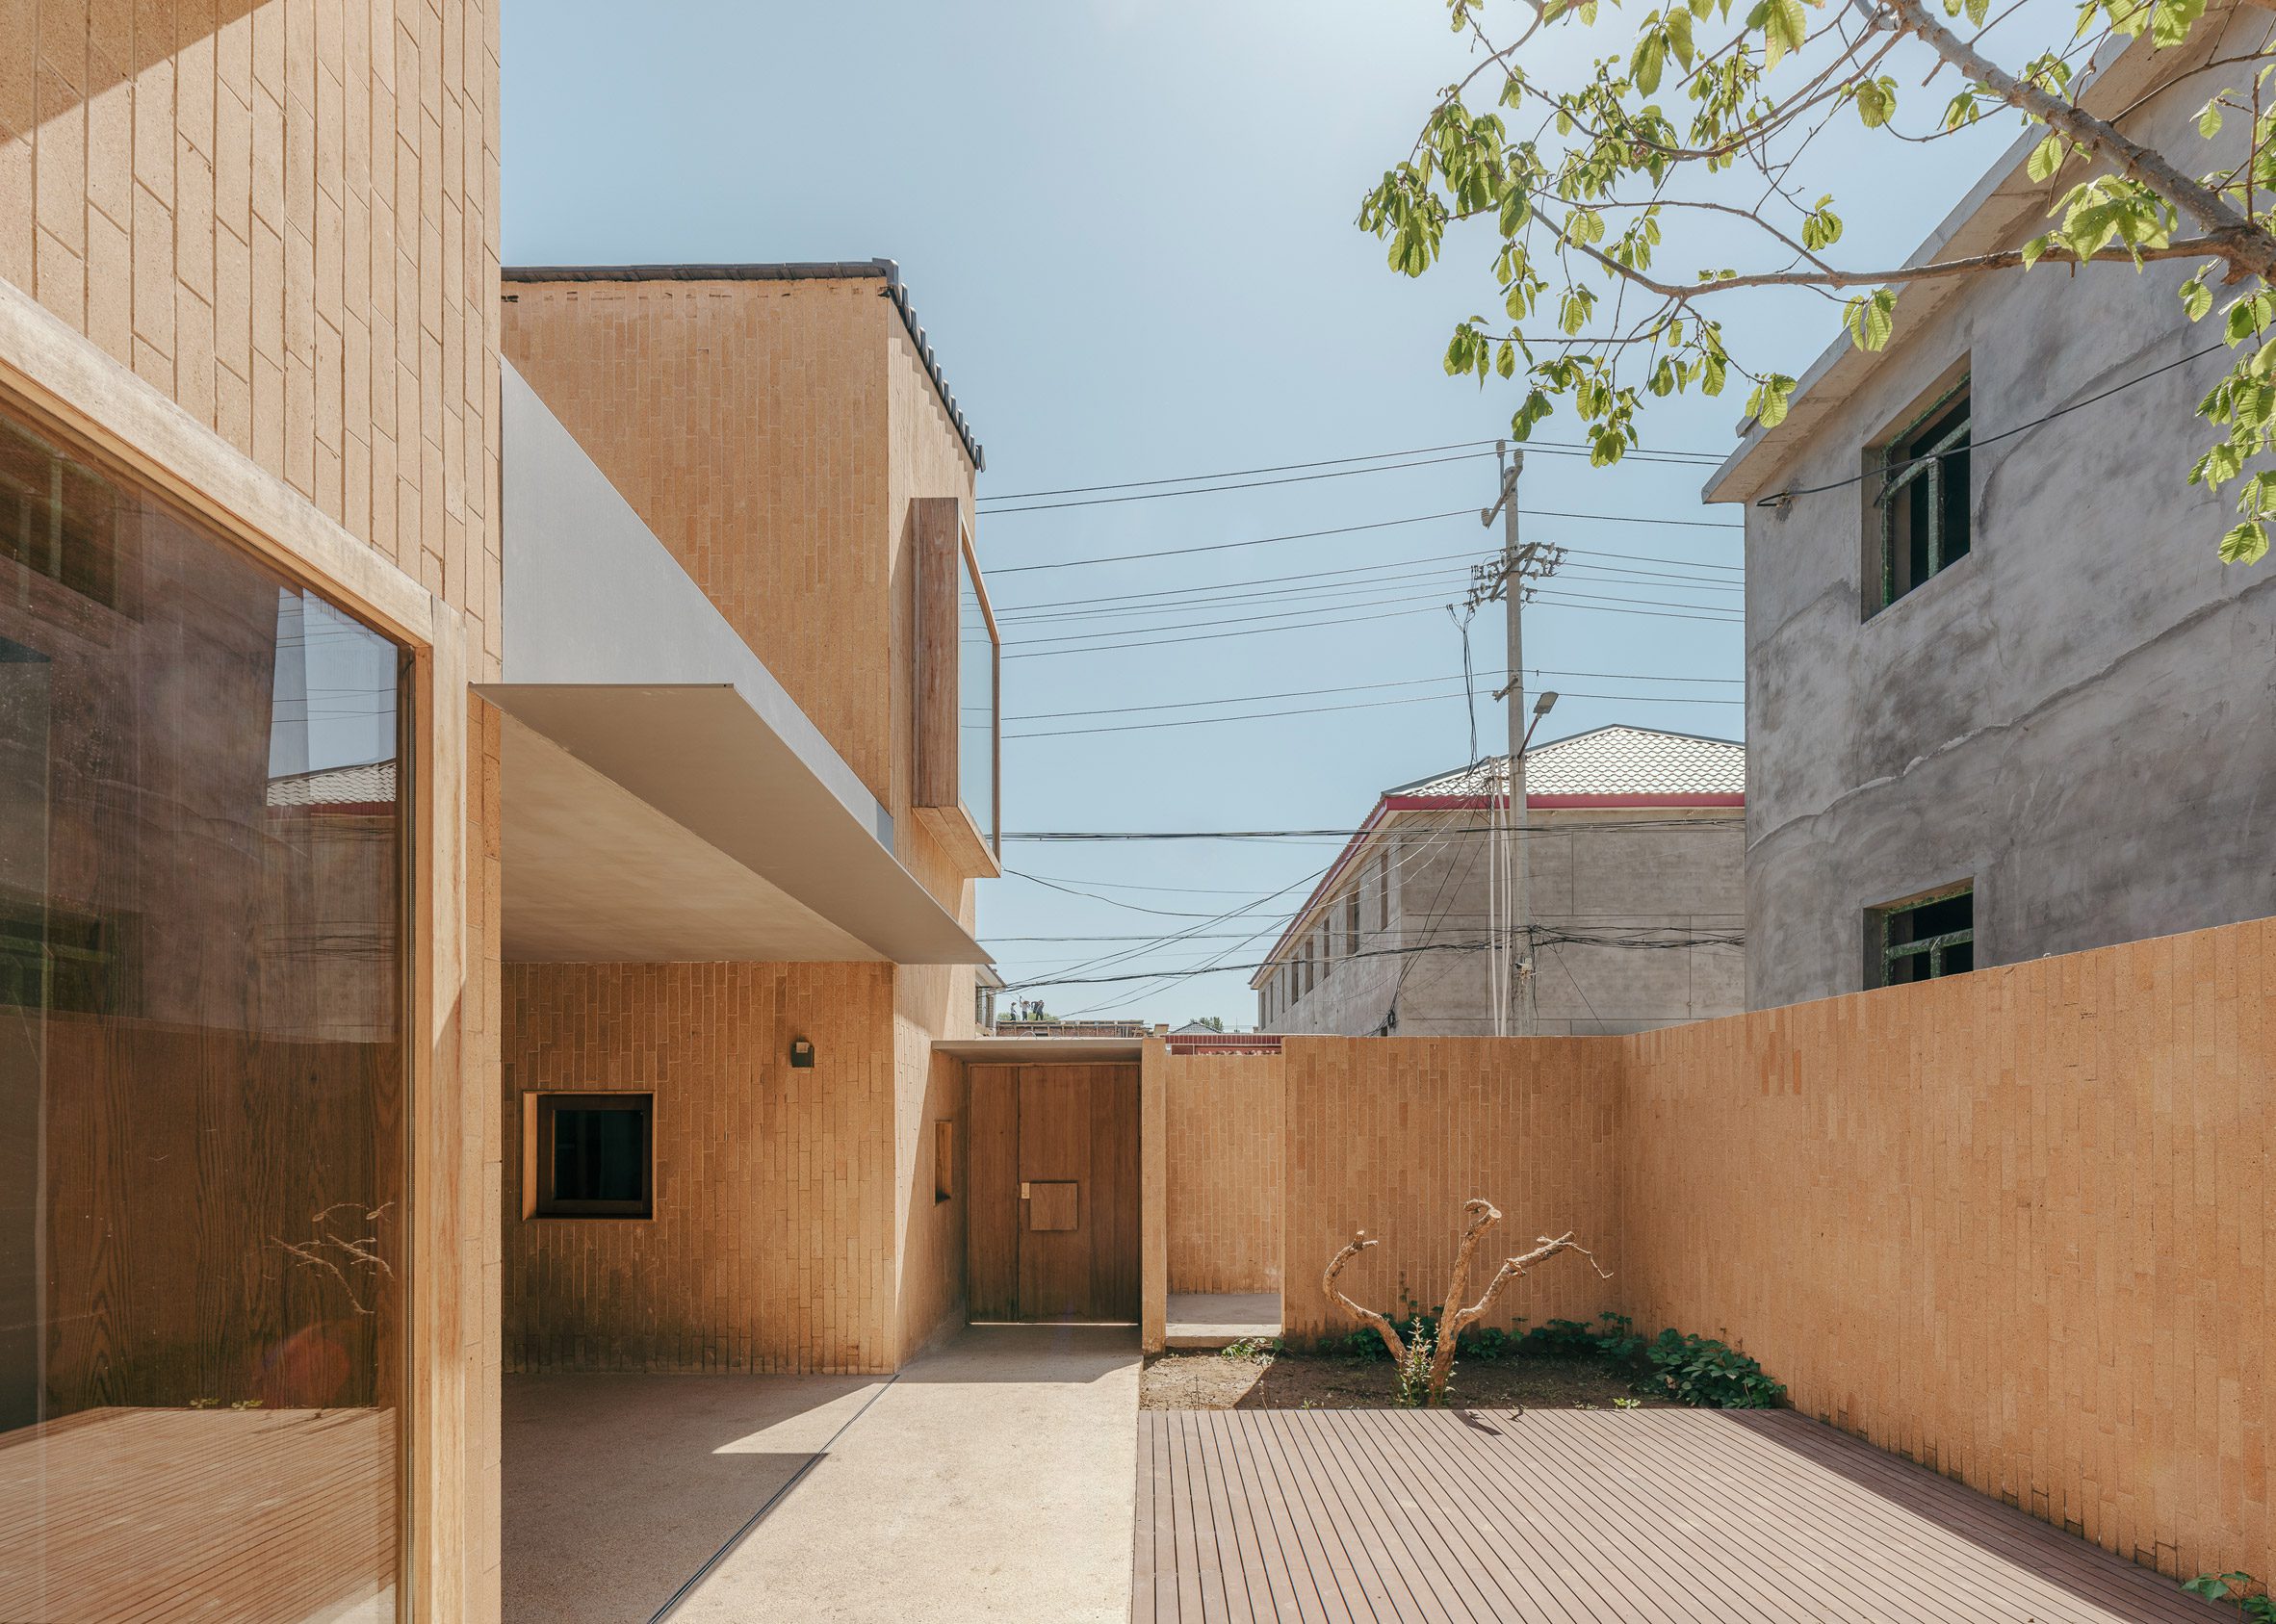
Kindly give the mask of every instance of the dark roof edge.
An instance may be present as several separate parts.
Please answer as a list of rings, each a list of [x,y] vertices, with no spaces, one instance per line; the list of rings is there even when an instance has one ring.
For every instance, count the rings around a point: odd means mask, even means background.
[[[894,260],[880,258],[867,261],[604,266],[512,266],[501,268],[504,282],[787,281],[883,279],[885,295],[892,299],[947,414],[977,473],[985,470],[984,451],[954,399],[942,368],[918,319]]]

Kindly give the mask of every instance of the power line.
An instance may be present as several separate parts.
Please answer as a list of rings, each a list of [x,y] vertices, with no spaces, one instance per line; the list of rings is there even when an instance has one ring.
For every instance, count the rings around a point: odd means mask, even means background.
[[[2095,403],[2229,347],[2224,343],[2208,347],[2043,415],[1979,440],[1971,436],[1970,445],[1893,462],[1880,468],[1871,469],[1851,477],[1818,486],[1785,490],[1756,500],[1755,507],[1777,507],[1798,497],[1849,488],[1877,475],[1884,477],[1898,469],[1953,455],[1959,455],[2021,433]]]
[[[1458,518],[1476,520],[1476,507],[1462,508],[1403,518],[1238,541],[1022,565],[992,566],[984,572],[991,580],[1013,574],[1229,551],[1299,540],[1356,533]],[[1743,522],[1657,519],[1642,516],[1520,508],[1521,516],[1547,517],[1655,527],[1745,529]],[[1681,563],[1685,560],[1644,560]]]
[[[1467,580],[1471,570],[1462,566],[1417,568],[1431,560],[1402,561],[1328,573],[1360,575],[1366,579],[1318,581],[1308,585],[1284,584],[1307,579],[1302,575],[1124,595],[1114,594],[1022,606],[996,613],[998,628],[1165,614],[1178,615],[1224,606],[1253,606],[1266,604],[1316,602],[1332,597],[1375,594],[1387,585]],[[1607,585],[1738,594],[1746,590],[1741,581],[1680,576],[1666,571],[1635,570],[1616,564],[1582,562],[1561,573],[1563,579]],[[1492,554],[1466,554],[1459,556],[1482,559]]]
[[[1261,634],[1437,613],[1429,607],[1326,619],[1304,620],[1292,625],[1254,627],[1243,630],[1071,648],[1044,649],[1003,655],[1004,660],[1089,654]],[[1697,612],[1678,612],[1657,608],[1618,606],[1648,601],[1615,599],[1600,603],[1569,596],[1540,593],[1537,602],[1595,612],[1624,613],[1648,618],[1672,618],[1736,626],[1745,624],[1743,615],[1701,609]],[[1115,635],[1109,632],[1091,635]]]
[[[1494,444],[1493,440],[1475,440],[1422,448],[1202,474],[1102,483],[1094,485],[990,495],[981,501],[1008,502],[1188,483],[1299,471],[1466,450]],[[1648,457],[1718,464],[1723,459],[1717,453],[1638,449],[1626,454]],[[1593,448],[1567,442],[1526,442],[1527,450],[1589,451]]]
[[[1069,831],[1005,832],[1001,839],[1066,842],[1144,841],[1208,839],[1346,839],[1362,831],[1348,829],[1283,829],[1229,831]],[[1578,820],[1550,823],[1527,822],[1505,825],[1440,825],[1434,834],[1492,834],[1510,832],[1568,833],[1580,830],[1636,831],[1649,829],[1736,826],[1745,823],[1742,816]]]
[[[1011,734],[1003,735],[1005,741],[1160,730],[1440,702],[1466,697],[1462,692],[1453,692],[1406,698],[1291,709],[1260,712]],[[1676,704],[1744,706],[1745,701],[1740,698],[1578,693],[1566,691],[1563,698],[1646,704]]]
[[[1345,693],[1461,682],[1460,677],[1450,676],[1297,690],[1289,690],[1202,700],[1052,712],[1038,712],[1001,718],[1006,723],[1108,715],[1229,704],[1254,703],[1291,698],[1307,698]],[[1527,675],[1695,684],[1743,684],[1744,678],[1714,678],[1583,671],[1527,667]],[[1508,677],[1506,669],[1478,672],[1479,680]]]

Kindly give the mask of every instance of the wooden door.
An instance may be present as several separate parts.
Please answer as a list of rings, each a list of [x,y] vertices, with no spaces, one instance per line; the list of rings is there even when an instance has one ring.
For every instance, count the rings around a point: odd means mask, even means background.
[[[1138,1069],[1133,1065],[1064,1065],[971,1068],[968,1285],[970,1311],[974,1319],[1136,1320],[1139,1309]]]

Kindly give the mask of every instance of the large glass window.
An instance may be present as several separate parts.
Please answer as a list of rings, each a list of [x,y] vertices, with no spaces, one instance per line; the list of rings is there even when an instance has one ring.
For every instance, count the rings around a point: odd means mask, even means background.
[[[992,848],[997,841],[996,796],[997,716],[997,653],[995,630],[984,604],[969,553],[960,550],[958,583],[958,768],[960,800]]]
[[[1972,418],[1968,380],[1964,377],[1874,453],[1880,475],[1874,496],[1879,542],[1877,594],[1868,600],[1868,613],[1886,607],[1968,554],[1972,547],[1971,470]]]
[[[393,1618],[397,1608],[405,1160],[403,854],[397,647],[0,406],[0,1618]]]

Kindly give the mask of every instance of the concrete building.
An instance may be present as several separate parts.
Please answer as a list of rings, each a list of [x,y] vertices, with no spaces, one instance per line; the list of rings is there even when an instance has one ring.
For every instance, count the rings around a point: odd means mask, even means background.
[[[1522,832],[1530,862],[1537,1028],[1542,1034],[1617,1034],[1735,1012],[1742,1008],[1746,917],[1743,900],[1745,749],[1734,742],[1612,725],[1535,747],[1527,753],[1527,804]],[[1386,791],[1253,975],[1261,1032],[1423,1036],[1489,1035],[1495,1030],[1486,945],[1509,927],[1489,921],[1494,820],[1509,792],[1506,757]]]
[[[2229,363],[2216,323],[2188,324],[2175,292],[2193,261],[1927,280],[1904,289],[1891,345],[1870,355],[1838,339],[1807,373],[1786,421],[1751,431],[1707,486],[1708,500],[1746,504],[1748,1003],[1758,1008],[2276,913],[2269,809],[2276,804],[2276,566],[2223,567],[2214,547],[2234,515],[2185,476],[2208,436],[2193,408]],[[2196,116],[2222,81],[2200,68],[2265,21],[2249,8],[2211,17],[2183,49],[2153,51],[2145,39],[2108,64],[2087,98],[2155,148],[2196,150]],[[2034,182],[2022,139],[1915,252],[1915,264],[2011,247],[2036,232],[2077,170]]]

